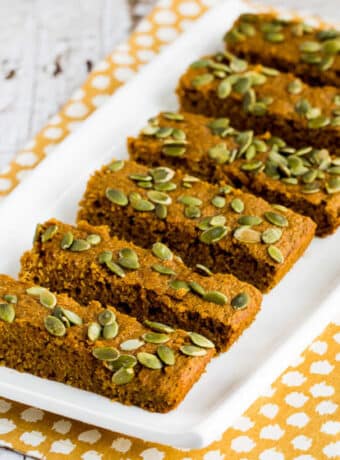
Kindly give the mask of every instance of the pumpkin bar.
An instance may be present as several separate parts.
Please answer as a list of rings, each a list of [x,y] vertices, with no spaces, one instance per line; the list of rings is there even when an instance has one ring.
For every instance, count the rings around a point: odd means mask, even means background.
[[[311,85],[321,86],[326,85],[340,87],[340,31],[333,29],[319,29],[297,20],[289,20],[283,19],[273,14],[251,14],[247,13],[240,16],[224,37],[229,51],[253,63],[260,62],[265,65],[276,68],[284,72],[292,72]]]
[[[111,238],[107,227],[93,227],[83,221],[76,228],[53,219],[38,228],[37,237],[33,249],[22,256],[22,265],[21,278],[32,283],[37,283],[58,292],[65,292],[78,301],[85,304],[92,300],[99,300],[103,305],[112,304],[121,311],[136,317],[140,321],[151,320],[165,323],[202,334],[213,341],[219,351],[226,350],[242,333],[251,324],[260,308],[261,294],[252,286],[238,280],[230,275],[219,274],[208,277],[191,270],[164,245],[159,243],[153,246],[152,252],[116,238]]]
[[[340,156],[340,90],[332,86],[318,87],[309,86],[291,73],[280,73],[278,70],[260,65],[252,65],[241,59],[237,58],[228,52],[221,52],[214,55],[205,57],[193,63],[181,78],[177,90],[182,110],[214,117],[229,117],[232,121],[234,127],[238,129],[252,129],[257,133],[261,134],[266,131],[283,138],[287,143],[300,148],[305,146],[307,140],[313,146],[320,148],[327,148],[335,154]]]
[[[79,218],[87,221],[94,225],[107,224],[110,228],[111,233],[134,242],[144,247],[150,247],[153,241],[161,241],[167,245],[182,258],[187,265],[194,267],[199,263],[215,273],[231,273],[240,279],[252,284],[264,292],[274,287],[302,254],[313,237],[315,225],[310,219],[288,210],[276,209],[262,199],[227,186],[220,187],[201,181],[196,177],[164,167],[151,169],[132,161],[118,161],[97,171],[90,179],[83,199],[80,205]]]
[[[230,125],[228,118],[212,119],[197,114],[164,112],[151,119],[146,127],[142,130],[137,138],[129,138],[128,145],[130,156],[136,161],[153,167],[165,165],[183,170],[210,182],[230,181],[237,186],[242,187],[272,203],[279,203],[313,219],[317,225],[317,235],[324,236],[335,231],[340,224],[340,158],[332,155],[325,149],[316,149],[307,145],[299,149],[289,146],[281,139],[270,135],[254,136],[253,131],[238,131]],[[182,138],[182,143],[172,144],[178,132]]]
[[[31,283],[18,282],[5,275],[0,275],[0,329],[1,333],[0,352],[1,365],[93,392],[128,405],[136,405],[151,411],[166,412],[176,407],[205,370],[207,364],[215,352],[213,343],[201,335],[174,329],[164,324],[146,321],[144,326],[133,318],[121,313],[112,307],[103,308],[99,302],[91,301],[86,308],[64,294],[57,295],[44,288]]]

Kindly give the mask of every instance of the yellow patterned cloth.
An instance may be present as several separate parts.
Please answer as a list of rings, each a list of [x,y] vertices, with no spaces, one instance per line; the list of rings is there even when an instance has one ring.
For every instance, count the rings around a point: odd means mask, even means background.
[[[251,406],[218,440],[206,448],[198,450],[184,451],[154,444],[85,424],[11,401],[0,399],[0,444],[39,458],[56,459],[109,460],[113,459],[128,460],[317,460],[340,458],[340,322],[330,324],[323,332],[268,389],[261,389],[261,396]],[[25,174],[34,167],[83,120],[85,119],[117,89],[167,45],[175,39],[187,26],[219,0],[163,0],[140,25],[130,38],[95,68],[81,89],[77,90],[66,105],[24,149],[19,152],[7,170],[0,174],[0,195],[6,196],[20,181]]]

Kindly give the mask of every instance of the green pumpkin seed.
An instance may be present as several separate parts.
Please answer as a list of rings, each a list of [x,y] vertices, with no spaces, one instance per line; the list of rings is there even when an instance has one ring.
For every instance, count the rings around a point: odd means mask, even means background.
[[[310,183],[314,182],[318,175],[318,171],[314,170],[310,170],[303,174],[302,177],[302,181],[307,184]]]
[[[166,206],[161,204],[157,204],[155,208],[155,214],[158,218],[162,220],[166,219],[167,215],[167,208]]]
[[[98,259],[99,263],[104,264],[104,263],[112,261],[113,255],[111,251],[106,250],[106,251],[101,252],[98,256]]]
[[[120,349],[124,351],[131,351],[135,350],[139,348],[145,344],[144,342],[138,339],[130,339],[125,341],[120,344]]]
[[[236,228],[233,235],[237,240],[242,242],[245,243],[259,243],[261,240],[261,233],[247,226],[243,226]]]
[[[186,134],[183,130],[176,128],[174,128],[172,134],[172,139],[173,137],[174,141],[178,141],[178,144],[182,144],[182,142],[185,146],[186,142]],[[168,140],[164,141],[167,142],[167,141]]]
[[[163,192],[160,192],[155,190],[151,190],[147,192],[147,196],[151,202],[158,204],[169,205],[170,205],[172,201],[171,197],[167,194]]]
[[[340,37],[336,37],[338,38],[330,39],[329,39],[323,42],[322,47],[323,52],[327,55],[335,55],[339,53],[340,51]]]
[[[163,112],[162,115],[165,118],[171,120],[178,121],[182,121],[184,120],[184,116],[183,115],[179,113],[169,112]]]
[[[196,76],[192,79],[191,83],[194,88],[198,88],[201,86],[207,85],[207,84],[211,83],[214,79],[213,75],[209,73],[204,73],[206,74],[201,74]]]
[[[106,309],[99,313],[98,317],[98,321],[101,326],[105,326],[108,325],[113,324],[116,318],[116,316],[113,311],[109,310],[110,309]]]
[[[122,367],[112,375],[112,382],[117,385],[124,385],[129,383],[133,380],[134,376],[134,372],[133,368],[126,368]]]
[[[215,226],[213,227],[208,229],[204,231],[203,232],[199,237],[200,241],[206,244],[211,244],[215,243],[219,241],[223,238],[225,237],[229,230],[229,228],[225,226]]]
[[[172,260],[173,256],[172,251],[164,244],[160,242],[157,242],[152,245],[152,251],[155,256],[162,260]]]
[[[301,93],[302,89],[302,84],[301,80],[297,79],[295,79],[289,83],[287,89],[290,94],[294,94],[295,95]]]
[[[303,188],[301,190],[302,193],[309,194],[318,193],[320,190],[320,188],[318,184],[316,183],[308,183],[310,184],[305,184]]]
[[[202,274],[206,276],[212,276],[213,274],[211,270],[209,268],[202,264],[196,264],[196,269]]]
[[[118,334],[119,328],[118,324],[115,320],[112,324],[106,325],[103,328],[103,338],[107,340],[115,338]]]
[[[198,198],[190,195],[182,195],[176,200],[179,202],[187,206],[200,206],[203,204],[201,199]]]
[[[106,361],[113,361],[119,358],[119,352],[116,348],[110,347],[97,347],[92,350],[92,355],[99,360]]]
[[[134,173],[136,174],[131,174],[128,176],[131,180],[139,182],[152,182],[152,176],[148,174],[138,174]]]
[[[264,213],[264,217],[265,217],[267,221],[279,227],[284,227],[288,226],[288,221],[286,217],[281,214],[271,211],[268,211]]]
[[[157,126],[148,125],[141,130],[141,134],[148,136],[154,136],[157,132],[159,129],[159,127]]]
[[[120,354],[120,355],[116,360],[107,362],[105,363],[106,367],[112,371],[116,371],[122,368],[129,369],[127,368],[132,368],[137,364],[137,360],[135,356],[130,354]]]
[[[96,234],[91,234],[87,236],[86,240],[91,246],[95,246],[99,244],[101,242],[101,238],[100,235]]]
[[[45,307],[51,309],[55,307],[57,302],[57,299],[55,295],[46,289],[40,293],[39,298],[40,303]]]
[[[177,146],[166,145],[162,147],[162,152],[165,156],[174,157],[183,157],[185,153],[186,149],[185,147]]]
[[[284,36],[282,33],[278,32],[269,32],[264,35],[265,40],[272,43],[279,43],[283,42],[285,37]]]
[[[167,192],[175,190],[177,187],[175,183],[171,182],[166,182],[162,183],[158,183],[154,184],[154,189],[161,192]]]
[[[54,316],[49,315],[45,318],[44,323],[46,329],[50,334],[54,336],[61,337],[65,335],[66,334],[66,330],[65,326],[62,321]]]
[[[8,323],[12,323],[14,321],[15,317],[15,310],[12,304],[6,303],[0,303],[0,320],[4,321]]]
[[[234,212],[238,213],[242,213],[244,210],[244,204],[242,200],[238,198],[234,198],[231,202],[230,205]]]
[[[133,270],[137,270],[140,266],[136,252],[129,248],[124,248],[119,251],[119,253],[118,264],[123,267],[129,269]]]
[[[50,226],[42,233],[41,238],[41,242],[44,243],[52,239],[55,234],[56,234],[58,230],[58,226],[54,224]]]
[[[159,264],[154,264],[151,266],[152,270],[153,270],[163,275],[171,276],[176,274],[174,270],[169,267]]]
[[[173,289],[178,290],[182,290],[188,292],[190,289],[189,285],[184,281],[180,280],[172,280],[169,282],[169,286]]]
[[[155,183],[164,183],[169,181],[174,177],[175,173],[173,170],[167,167],[158,167],[151,170],[150,169],[150,173]]]
[[[306,42],[302,42],[299,47],[302,52],[313,53],[320,51],[322,46],[319,42],[313,41],[304,41]]]
[[[193,344],[199,347],[204,348],[209,348],[207,349],[213,348],[215,347],[214,343],[210,340],[204,336],[198,333],[194,332],[189,332],[189,337]]]
[[[222,293],[218,291],[206,291],[203,297],[205,301],[211,302],[220,305],[224,305],[226,304],[228,300],[227,296]]]
[[[232,89],[230,81],[228,78],[226,78],[220,82],[217,88],[217,94],[218,98],[223,99],[227,98],[231,92]]]
[[[222,208],[224,207],[226,203],[226,199],[224,197],[220,196],[214,196],[211,201],[211,203],[214,207],[218,208]]]
[[[263,164],[262,161],[258,160],[253,160],[242,165],[241,168],[242,171],[252,172],[253,171],[257,171],[261,168]]]
[[[226,222],[226,217],[222,215],[217,215],[212,217],[208,220],[208,224],[211,226],[223,226]],[[209,228],[209,226],[206,227]]]
[[[126,206],[128,203],[128,199],[125,193],[120,190],[117,189],[107,188],[105,193],[107,198],[113,203],[120,206]]]
[[[41,295],[43,293],[47,291],[48,291],[48,289],[44,287],[40,286],[33,286],[31,287],[26,289],[26,293],[29,295],[37,297]]]
[[[137,200],[133,200],[131,203],[132,208],[137,211],[145,212],[149,212],[154,210],[155,209],[155,205],[149,201],[144,199],[141,199]]]
[[[249,112],[251,112],[252,108],[253,108],[255,103],[256,103],[256,94],[254,90],[253,89],[249,89],[249,90],[245,92],[243,97],[242,104],[244,111]]]
[[[4,300],[8,303],[12,304],[16,304],[18,300],[17,296],[12,294],[5,294],[3,297]]]
[[[175,330],[171,327],[165,324],[159,322],[147,320],[144,321],[145,326],[146,326],[155,331],[168,334],[174,332]]]
[[[162,139],[166,138],[170,136],[171,136],[172,132],[173,132],[173,128],[169,127],[162,127],[158,129],[156,133],[156,137]]]
[[[157,354],[160,359],[165,365],[169,365],[171,366],[175,364],[175,355],[173,350],[169,347],[165,345],[159,345],[157,349]]]
[[[247,293],[246,292],[242,292],[235,296],[231,301],[231,306],[236,310],[240,310],[246,308],[249,302],[249,297]]]
[[[251,81],[250,77],[246,76],[241,76],[240,78],[239,76],[233,86],[233,90],[237,92],[237,93],[244,94],[250,89],[251,85]]]
[[[187,218],[194,219],[199,218],[201,215],[201,211],[199,207],[195,206],[186,206],[184,210],[184,214]]]
[[[247,62],[245,60],[237,58],[234,55],[233,57],[230,61],[230,67],[232,71],[238,73],[238,72],[242,72],[246,70],[248,66]]]
[[[122,278],[125,277],[125,273],[124,271],[119,265],[112,261],[106,261],[105,264],[108,269],[113,273],[118,276]]]
[[[194,281],[189,281],[188,284],[191,290],[192,291],[198,295],[202,297],[205,295],[205,291],[203,287],[198,283]]]
[[[248,226],[258,225],[262,223],[264,221],[259,216],[255,216],[247,215],[246,216],[242,216],[238,219],[238,223],[241,225],[250,225]]]
[[[192,357],[198,357],[206,355],[207,353],[206,349],[201,348],[194,345],[184,345],[180,347],[180,351],[185,355]]]
[[[63,308],[61,308],[63,314],[69,322],[72,325],[81,326],[83,323],[83,321],[81,317],[77,314],[70,310]]]
[[[124,161],[122,160],[116,160],[111,163],[108,168],[111,172],[116,172],[122,169],[123,169],[124,165]]]
[[[268,228],[263,232],[261,237],[263,242],[266,244],[273,244],[280,240],[280,239],[282,235],[282,230],[279,228]]]
[[[94,341],[98,340],[101,334],[101,326],[96,322],[91,322],[88,327],[87,334],[89,340]]]
[[[270,245],[267,249],[267,251],[270,257],[275,261],[280,264],[284,262],[284,257],[280,249],[273,245]]]
[[[312,129],[316,129],[324,127],[330,124],[330,119],[327,117],[323,115],[321,115],[308,121],[308,127]]]
[[[148,343],[160,344],[165,343],[168,341],[169,341],[169,337],[167,334],[155,332],[146,332],[148,333],[144,333],[142,337],[145,342]]]
[[[326,190],[328,194],[332,194],[340,192],[340,178],[338,177],[331,177],[327,183],[326,184]]]
[[[68,232],[64,234],[60,245],[61,249],[65,250],[70,248],[74,240],[74,235],[71,233],[73,232]]]
[[[91,247],[90,243],[87,241],[83,239],[75,239],[69,249],[70,251],[75,252],[81,252],[89,250]]]
[[[137,353],[137,359],[140,364],[147,368],[156,370],[162,368],[162,364],[158,357],[157,356],[150,353],[144,352],[141,352]]]
[[[227,144],[221,143],[216,145],[208,150],[208,156],[219,164],[223,164],[225,163],[229,160],[230,156],[230,152],[226,145]]]

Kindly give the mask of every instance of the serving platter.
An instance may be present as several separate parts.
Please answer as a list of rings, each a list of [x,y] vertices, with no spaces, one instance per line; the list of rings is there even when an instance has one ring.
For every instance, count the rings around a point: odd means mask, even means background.
[[[340,298],[339,280],[340,276],[340,232],[325,239],[315,239],[303,256],[279,285],[264,298],[262,310],[254,323],[228,352],[213,360],[209,365],[206,372],[177,409],[167,414],[153,414],[135,407],[128,407],[91,393],[15,371],[4,367],[0,369],[0,395],[17,401],[105,428],[148,440],[183,448],[200,448],[218,438],[231,424],[321,331],[336,313]],[[218,4],[193,25],[173,44],[111,98],[45,159],[12,193],[0,206],[1,234],[0,243],[0,272],[18,276],[20,255],[30,247],[36,224],[53,216],[70,223],[74,222],[78,203],[84,191],[86,182],[92,171],[113,158],[126,158],[125,138],[138,132],[145,124],[147,119],[162,110],[176,109],[177,103],[174,91],[178,78],[190,62],[202,54],[214,52],[222,47],[221,37],[240,13],[251,10],[249,5],[240,0],[230,0]]]

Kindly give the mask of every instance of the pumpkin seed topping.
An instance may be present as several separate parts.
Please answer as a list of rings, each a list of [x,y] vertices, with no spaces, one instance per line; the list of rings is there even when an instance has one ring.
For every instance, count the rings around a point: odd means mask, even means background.
[[[56,234],[58,230],[58,226],[54,224],[50,226],[42,233],[41,238],[41,242],[44,243],[52,239],[55,234]]]
[[[174,279],[176,280],[172,280],[169,282],[169,286],[173,289],[178,290],[182,290],[187,292],[191,289],[190,288],[187,282],[180,280],[178,280]]]
[[[151,190],[147,192],[147,196],[151,202],[158,204],[169,205],[171,204],[172,200],[170,196],[167,193],[154,190]]]
[[[248,226],[258,225],[262,223],[263,221],[259,216],[255,216],[247,215],[246,216],[242,216],[238,219],[238,223],[241,225],[250,225]]]
[[[223,226],[226,222],[226,217],[222,215],[218,215],[211,217],[208,222],[210,226]]]
[[[12,323],[14,321],[15,317],[15,310],[13,304],[9,303],[0,303],[0,320],[4,321],[8,323]]]
[[[116,348],[110,347],[97,347],[92,350],[92,352],[93,356],[99,360],[106,361],[113,361],[119,358],[119,352]]]
[[[201,206],[202,204],[202,200],[196,197],[189,195],[183,195],[179,197],[177,201],[187,206]]]
[[[158,167],[151,170],[150,169],[150,173],[155,183],[165,183],[169,181],[174,177],[175,173],[173,170],[167,167]]]
[[[71,324],[69,325],[74,325],[79,326],[83,324],[83,320],[82,319],[79,315],[72,311],[64,308],[60,307],[63,315],[68,321]]]
[[[208,73],[204,73],[206,74],[202,74],[195,76],[191,82],[193,87],[196,88],[206,85],[212,82],[214,78],[212,74]]]
[[[170,249],[164,244],[160,242],[157,242],[153,244],[152,249],[153,254],[157,257],[162,260],[172,260],[173,256],[173,255]]]
[[[279,228],[268,228],[263,232],[261,236],[262,240],[265,244],[273,244],[280,240],[280,239],[282,235],[282,230]]]
[[[54,336],[61,337],[65,335],[66,333],[66,328],[62,321],[58,318],[54,316],[50,315],[45,318],[44,322],[46,330],[52,335]]]
[[[104,326],[103,329],[102,334],[103,332],[103,338],[107,340],[115,338],[118,334],[119,328],[118,323],[115,321],[113,321],[113,323]]]
[[[244,210],[244,205],[243,201],[239,198],[235,198],[231,201],[230,205],[233,210],[237,213],[242,213]]]
[[[174,270],[169,267],[159,264],[154,264],[151,266],[152,270],[153,270],[163,275],[167,275],[169,276],[174,275],[176,274]]]
[[[91,248],[91,244],[87,241],[83,239],[74,239],[73,243],[72,244],[69,249],[70,251],[75,252],[81,252],[89,250]]]
[[[73,232],[66,232],[63,236],[62,240],[60,245],[61,249],[65,250],[70,248],[74,240],[74,235],[71,233]]]
[[[264,213],[264,215],[267,221],[279,227],[284,227],[288,226],[288,221],[286,217],[281,214],[272,211],[268,211]]]
[[[144,345],[144,342],[138,339],[128,339],[120,344],[120,349],[124,351],[132,351],[137,349]]]
[[[270,245],[267,250],[270,257],[275,261],[280,264],[284,262],[284,257],[280,249],[273,245]]]
[[[113,256],[112,252],[107,250],[102,252],[98,255],[98,259],[99,263],[103,264],[112,260]]]
[[[16,304],[18,300],[17,296],[13,294],[5,294],[3,297],[4,300],[8,303],[12,304]]]
[[[211,270],[209,268],[202,264],[196,264],[196,269],[202,274],[206,276],[212,276],[213,274]]]
[[[110,171],[115,172],[119,171],[119,170],[123,169],[124,165],[124,161],[122,160],[116,160],[111,163],[108,168],[109,168]]]
[[[57,299],[55,295],[46,289],[41,292],[39,296],[39,300],[41,304],[42,305],[47,308],[51,309],[55,307],[57,302]]]
[[[146,326],[155,331],[168,334],[174,332],[175,330],[171,327],[165,324],[159,322],[147,320],[145,320],[144,323]]]
[[[123,267],[128,269],[135,270],[139,268],[140,266],[137,253],[133,250],[129,248],[124,248],[119,251],[119,253],[118,264]]]
[[[98,317],[98,321],[101,326],[105,326],[108,325],[113,324],[116,318],[116,316],[111,310],[107,309],[106,309],[99,313]]]
[[[167,215],[167,208],[166,206],[161,204],[157,204],[155,208],[155,213],[158,218],[164,220],[162,219],[166,219]]]
[[[178,121],[182,121],[184,120],[184,116],[182,114],[173,112],[163,112],[162,115],[165,118],[171,120]]]
[[[302,90],[302,84],[301,80],[297,79],[296,79],[289,83],[287,88],[289,93],[294,95],[299,94]]]
[[[203,287],[198,283],[194,281],[189,281],[188,284],[191,290],[192,291],[198,295],[202,297],[205,295],[205,291]]]
[[[147,368],[156,370],[162,368],[162,364],[158,357],[157,356],[150,353],[144,352],[141,352],[137,353],[137,359],[140,364]]]
[[[167,334],[155,332],[146,332],[142,337],[145,342],[149,343],[160,344],[165,343],[169,340],[169,336]]]
[[[201,215],[201,211],[199,207],[195,206],[186,206],[184,210],[184,214],[187,218],[191,219],[195,219],[200,217]]]
[[[186,150],[185,147],[178,146],[174,145],[166,145],[162,147],[162,152],[165,156],[174,157],[180,157],[184,156]]]
[[[211,201],[212,205],[216,207],[217,208],[222,208],[224,207],[226,203],[226,199],[224,197],[216,195],[216,196],[213,197]]]
[[[339,192],[340,192],[340,178],[338,177],[331,177],[326,184],[326,190],[328,194],[333,194]]]
[[[247,293],[246,292],[242,292],[237,295],[231,300],[231,304],[234,309],[236,310],[240,310],[246,308],[249,302],[249,297]]]
[[[125,277],[125,273],[123,269],[117,264],[111,260],[112,261],[106,261],[105,264],[108,269],[113,273],[118,276],[122,278]]]
[[[175,364],[175,355],[173,350],[169,347],[165,345],[159,345],[157,349],[157,354],[160,359],[165,365],[169,365],[171,366]]]
[[[206,349],[193,345],[184,345],[180,347],[180,351],[185,355],[193,357],[197,357],[206,355],[207,353]]]
[[[108,368],[113,371],[116,371],[122,368],[132,368],[137,364],[137,360],[135,356],[131,354],[120,354],[120,355],[116,360],[107,362],[105,363]]]
[[[135,200],[131,201],[131,205],[136,211],[147,212],[153,211],[155,209],[155,205],[151,202],[147,200],[143,199],[133,199]]]
[[[214,348],[215,346],[213,342],[204,336],[198,333],[194,332],[189,332],[189,337],[193,344],[199,346],[197,347],[206,348]]]
[[[253,229],[246,225],[244,226],[238,227],[234,232],[233,236],[239,241],[243,242],[244,243],[259,243],[261,240],[261,234],[260,232]]]
[[[228,300],[227,296],[222,293],[218,291],[206,291],[203,297],[204,300],[210,302],[220,305],[224,305],[226,304]]]
[[[199,237],[200,241],[206,244],[212,244],[217,242],[224,238],[228,232],[229,228],[225,226],[215,226],[213,227],[208,229],[204,231],[203,232]]]
[[[134,376],[134,372],[133,368],[128,368],[122,367],[112,375],[112,382],[117,385],[124,385],[129,383],[133,380]]]
[[[94,341],[98,340],[101,334],[101,328],[100,324],[96,322],[93,322],[89,324],[87,332],[87,337],[88,335],[89,340]]]
[[[116,189],[108,188],[106,190],[106,197],[113,203],[120,206],[126,206],[128,203],[128,199],[125,193],[120,190]]]
[[[86,240],[91,246],[95,246],[99,244],[101,242],[101,238],[100,235],[96,234],[91,234],[87,236]]]

